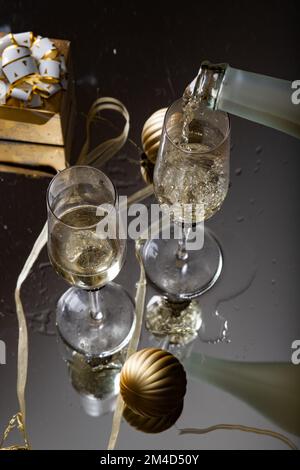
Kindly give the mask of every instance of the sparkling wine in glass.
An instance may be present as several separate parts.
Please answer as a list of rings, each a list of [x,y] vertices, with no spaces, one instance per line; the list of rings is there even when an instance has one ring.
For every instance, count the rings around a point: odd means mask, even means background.
[[[74,166],[63,171],[53,178],[49,186],[47,196],[48,218],[48,252],[50,260],[57,273],[73,286],[59,300],[57,310],[57,326],[60,334],[67,344],[79,352],[92,357],[107,357],[122,349],[128,342],[132,334],[134,323],[134,308],[132,300],[124,289],[111,281],[117,276],[121,269],[126,256],[126,240],[120,238],[117,223],[118,219],[117,215],[118,211],[117,195],[114,185],[106,175],[99,170],[86,166]],[[108,237],[100,222],[108,212],[98,209],[107,206],[116,212],[114,237]]]

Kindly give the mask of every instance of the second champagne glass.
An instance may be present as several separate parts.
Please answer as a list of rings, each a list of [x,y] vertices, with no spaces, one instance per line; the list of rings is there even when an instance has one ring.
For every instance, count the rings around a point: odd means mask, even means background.
[[[118,224],[118,200],[116,190],[110,179],[99,170],[88,166],[74,166],[59,173],[50,183],[47,194],[48,220],[48,254],[54,268],[72,287],[60,298],[57,308],[57,327],[62,338],[77,351],[91,357],[108,357],[122,349],[128,342],[132,334],[135,320],[134,305],[130,297],[122,287],[111,282],[118,274],[122,267],[126,253],[126,240],[119,237]],[[108,236],[101,224],[105,212],[99,210],[99,205],[114,212],[114,236]]]
[[[194,110],[193,117],[187,130],[182,98],[171,105],[166,114],[154,174],[154,192],[162,208],[168,208],[174,224],[182,227],[182,237],[179,241],[174,238],[168,239],[153,239],[144,244],[143,255],[145,269],[149,279],[172,300],[177,301],[189,300],[202,294],[212,287],[220,276],[223,260],[221,247],[212,232],[205,228],[203,234],[203,247],[197,250],[188,250],[187,243],[192,227],[197,230],[203,230],[203,225],[198,223],[208,219],[219,210],[227,194],[229,179],[230,127],[228,115],[222,112],[209,110],[203,103]]]

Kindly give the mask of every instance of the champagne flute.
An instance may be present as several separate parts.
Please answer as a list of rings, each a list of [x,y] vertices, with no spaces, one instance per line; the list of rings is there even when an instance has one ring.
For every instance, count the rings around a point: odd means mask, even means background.
[[[220,208],[226,196],[229,183],[230,127],[228,115],[223,112],[210,110],[202,103],[191,109],[184,108],[184,101],[180,99],[170,106],[165,116],[161,140],[154,172],[154,191],[162,209],[168,208],[174,227],[178,226],[182,228],[179,242],[173,237],[169,239],[160,238],[149,240],[143,247],[143,257],[146,273],[151,282],[162,291],[173,301],[184,301],[192,299],[204,293],[214,285],[221,273],[223,261],[222,250],[217,240],[210,230],[203,226],[203,221],[213,216]],[[192,230],[196,234],[202,231],[203,245],[201,249],[188,249]]]
[[[122,349],[128,342],[132,334],[135,320],[134,305],[128,293],[120,286],[111,282],[119,273],[125,260],[126,250],[126,240],[119,237],[118,222],[118,201],[116,189],[110,179],[99,170],[88,166],[75,166],[64,170],[56,175],[50,183],[47,194],[48,224],[48,250],[49,258],[54,268],[72,287],[63,294],[58,303],[56,320],[59,333],[66,343],[78,352],[91,357],[107,357]],[[110,210],[115,216],[114,236],[108,237],[100,222]]]

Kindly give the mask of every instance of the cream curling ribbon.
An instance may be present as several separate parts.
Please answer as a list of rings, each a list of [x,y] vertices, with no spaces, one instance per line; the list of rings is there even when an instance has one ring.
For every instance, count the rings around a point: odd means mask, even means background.
[[[14,98],[19,101],[21,106],[36,108],[43,106],[43,99],[49,98],[61,90],[67,89],[67,71],[65,59],[55,45],[50,39],[39,36],[35,37],[32,32],[24,32],[15,34],[9,33],[0,39],[0,105],[6,105],[8,98]]]
[[[100,166],[106,162],[120,150],[127,140],[130,126],[129,121],[129,114],[123,103],[114,98],[108,97],[104,97],[96,100],[91,107],[87,119],[87,138],[76,164],[96,164]],[[18,278],[15,293],[15,300],[19,331],[18,346],[17,392],[20,411],[11,419],[0,441],[0,450],[4,450],[30,449],[30,446],[26,429],[26,406],[25,395],[28,367],[28,334],[26,318],[21,299],[21,288],[40,253],[47,242],[48,230],[47,222],[46,222],[32,249]],[[104,110],[112,110],[121,114],[125,120],[125,124],[123,129],[119,135],[100,144],[96,148],[89,152],[90,136],[90,125],[97,117],[99,112]],[[127,356],[132,353],[137,349],[141,329],[145,298],[146,288],[146,280],[143,266],[140,255],[140,241],[136,242],[136,252],[140,265],[140,278],[137,285],[136,300],[136,312],[137,318],[136,327],[129,347]],[[9,434],[16,425],[24,439],[24,446],[14,446],[4,449],[3,445]],[[153,193],[153,187],[150,185],[128,197],[128,205],[140,201]],[[119,425],[114,427],[115,441],[117,437]],[[123,409],[122,407],[120,419],[121,419]]]

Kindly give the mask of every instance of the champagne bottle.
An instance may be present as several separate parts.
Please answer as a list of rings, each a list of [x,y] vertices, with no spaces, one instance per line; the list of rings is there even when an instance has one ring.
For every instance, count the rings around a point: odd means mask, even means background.
[[[298,367],[288,363],[259,363],[239,362],[208,357],[204,357],[194,352],[185,363],[185,369],[191,376],[197,380],[205,381],[227,392],[245,402],[278,425],[287,432],[300,436],[300,398],[299,394],[300,380],[300,370]]]
[[[204,101],[209,108],[224,111],[238,116],[273,128],[282,131],[300,139],[300,103],[297,97],[299,93],[296,88],[297,82],[288,81],[233,68],[226,64],[212,64],[206,61],[201,64],[198,75],[190,84],[185,91],[184,98],[188,100],[193,97],[200,102]]]

